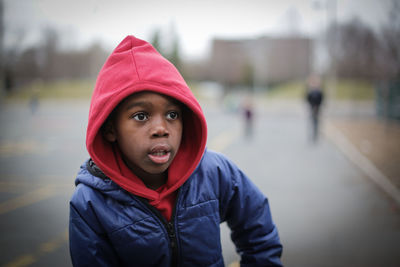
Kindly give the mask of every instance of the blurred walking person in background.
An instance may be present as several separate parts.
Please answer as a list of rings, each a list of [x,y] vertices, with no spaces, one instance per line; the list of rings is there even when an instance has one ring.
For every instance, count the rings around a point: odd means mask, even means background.
[[[31,96],[30,97],[29,101],[29,105],[32,115],[36,113],[39,107],[39,95],[38,91],[35,90]]]
[[[242,105],[242,109],[244,120],[244,133],[246,138],[249,139],[252,137],[253,133],[253,124],[254,118],[253,120],[254,114],[253,109],[253,105],[250,97],[247,97],[244,101]]]
[[[316,142],[318,138],[320,109],[324,97],[323,95],[323,91],[320,79],[319,77],[315,75],[311,75],[308,80],[307,83],[307,87],[306,100],[309,105],[310,109],[311,127],[311,137],[313,142]]]

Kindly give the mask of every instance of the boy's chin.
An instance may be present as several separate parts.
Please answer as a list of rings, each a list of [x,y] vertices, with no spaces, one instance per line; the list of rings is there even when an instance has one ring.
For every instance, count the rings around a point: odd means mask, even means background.
[[[160,175],[165,173],[168,169],[170,165],[169,163],[168,165],[164,166],[162,166],[150,168],[148,170],[144,170],[149,174],[154,175]]]

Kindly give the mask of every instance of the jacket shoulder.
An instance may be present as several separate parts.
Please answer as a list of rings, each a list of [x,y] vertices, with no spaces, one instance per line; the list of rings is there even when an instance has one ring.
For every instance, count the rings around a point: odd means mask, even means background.
[[[200,163],[195,171],[192,175],[190,182],[192,190],[197,190],[199,195],[209,195],[209,198],[219,199],[231,191],[239,178],[240,169],[236,165],[223,154],[207,149],[204,154]]]
[[[84,221],[97,233],[104,232],[100,226],[99,220],[106,207],[110,206],[110,202],[115,202],[115,199],[111,200],[110,196],[115,195],[119,188],[113,188],[115,187],[110,180],[106,180],[100,177],[94,175],[87,169],[87,161],[81,167],[75,182],[76,187],[70,201],[70,217],[78,217]]]
[[[211,150],[207,149],[204,154],[202,159],[197,169],[197,173],[200,173],[212,177],[213,179],[218,178],[230,183],[235,181],[237,177],[238,173],[241,173],[241,171],[235,163],[231,160],[221,153]]]
[[[105,184],[104,180],[90,173],[87,167],[88,161],[81,166],[76,178],[75,183],[76,187],[70,201],[71,205],[72,205],[79,211],[80,208],[82,208],[92,202],[100,199],[102,194],[100,189],[105,189]]]
[[[228,158],[223,154],[212,150],[206,149],[206,150],[199,165],[200,168],[225,167],[223,168],[237,168],[235,164]]]
[[[73,204],[81,202],[86,202],[94,200],[98,200],[110,198],[118,202],[125,203],[132,203],[132,198],[128,192],[123,189],[100,171],[96,170],[97,169],[90,165],[90,159],[82,165],[75,181],[76,187],[75,191],[71,199],[71,201]]]
[[[78,211],[82,209],[86,210],[86,206],[91,205],[94,201],[98,201],[98,200],[101,196],[101,192],[98,191],[84,184],[80,183],[76,187],[72,196],[70,200],[70,204],[76,209],[78,210]]]

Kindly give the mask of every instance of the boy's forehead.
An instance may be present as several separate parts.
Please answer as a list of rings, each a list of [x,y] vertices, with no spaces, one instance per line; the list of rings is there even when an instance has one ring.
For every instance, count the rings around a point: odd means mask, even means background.
[[[146,102],[151,104],[151,100],[159,99],[159,97],[163,98],[170,105],[181,105],[181,103],[177,100],[167,95],[155,92],[149,91],[143,91],[135,93],[134,93],[128,96],[124,99],[121,101],[120,105],[124,106],[132,104],[132,102],[141,102],[145,103]]]

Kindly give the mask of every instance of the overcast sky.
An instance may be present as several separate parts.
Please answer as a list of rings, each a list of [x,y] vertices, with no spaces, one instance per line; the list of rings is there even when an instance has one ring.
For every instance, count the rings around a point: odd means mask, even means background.
[[[164,40],[168,39],[174,31],[178,34],[182,51],[184,56],[195,58],[205,55],[208,51],[212,38],[251,38],[266,35],[275,35],[295,31],[305,34],[311,35],[323,30],[326,24],[329,7],[336,2],[338,21],[344,21],[356,16],[373,27],[378,28],[386,19],[390,0],[257,0],[139,0],[84,0],[4,0],[5,10],[6,44],[12,44],[20,34],[24,33],[24,44],[34,43],[40,40],[42,30],[47,24],[61,31],[63,45],[72,47],[76,46],[81,47],[92,43],[95,39],[100,41],[109,49],[115,47],[126,35],[131,34],[149,41],[156,28],[160,30]]]

